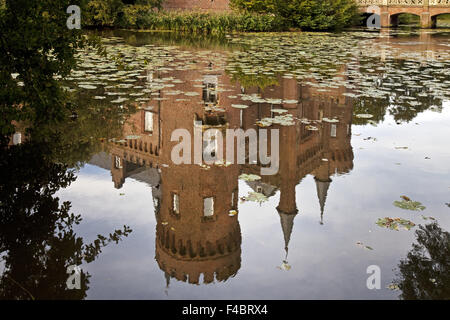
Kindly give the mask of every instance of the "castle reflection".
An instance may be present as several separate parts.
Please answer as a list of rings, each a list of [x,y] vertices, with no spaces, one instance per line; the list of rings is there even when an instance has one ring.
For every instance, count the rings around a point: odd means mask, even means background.
[[[280,129],[280,160],[278,173],[247,184],[255,191],[271,197],[280,191],[280,199],[277,208],[285,241],[286,256],[295,217],[298,212],[295,188],[307,175],[313,175],[316,183],[318,200],[320,204],[320,224],[324,223],[324,215],[327,193],[334,175],[348,173],[353,167],[353,152],[351,144],[351,128],[353,108],[353,100],[341,94],[349,91],[345,87],[333,88],[325,91],[299,83],[295,79],[279,78],[277,84],[262,89],[257,87],[244,88],[227,75],[222,65],[211,63],[198,64],[197,69],[148,72],[146,85],[150,88],[158,85],[159,79],[172,77],[177,79],[172,87],[162,89],[136,113],[132,115],[124,126],[123,140],[104,141],[104,152],[94,156],[89,163],[111,170],[114,187],[120,189],[128,177],[151,185],[156,215],[156,259],[169,284],[171,278],[194,284],[224,281],[236,275],[241,265],[241,235],[238,215],[229,215],[230,211],[238,210],[238,181],[241,173],[259,174],[262,166],[259,162],[241,165],[233,164],[226,166],[212,165],[206,168],[198,165],[174,165],[171,160],[172,149],[178,142],[171,141],[171,134],[176,129],[185,128],[194,136],[195,121],[202,121],[203,130],[213,127],[220,130],[231,129],[258,129],[256,122],[263,118],[277,116],[273,109],[281,107],[266,103],[253,103],[246,109],[234,108],[233,104],[250,104],[241,100],[244,95],[257,95],[264,99],[281,99],[287,102],[280,106],[295,118],[316,121],[314,129],[304,120],[290,126],[275,124],[270,128]],[[179,92],[191,92],[188,99]],[[338,119],[330,122],[323,119]]]

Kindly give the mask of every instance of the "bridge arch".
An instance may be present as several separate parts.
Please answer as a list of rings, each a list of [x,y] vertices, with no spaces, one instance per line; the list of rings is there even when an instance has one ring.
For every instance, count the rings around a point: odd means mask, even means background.
[[[446,21],[450,22],[450,12],[446,13],[437,13],[431,16],[431,23],[433,27],[439,26],[438,25],[438,20],[442,18],[447,17]]]
[[[389,15],[389,22],[390,26],[394,26],[395,27],[401,24],[401,18],[409,15],[410,16],[418,18],[414,21],[418,27],[419,26],[421,25],[421,14],[417,14],[416,12],[409,12],[409,10],[406,10],[404,11],[392,14]]]

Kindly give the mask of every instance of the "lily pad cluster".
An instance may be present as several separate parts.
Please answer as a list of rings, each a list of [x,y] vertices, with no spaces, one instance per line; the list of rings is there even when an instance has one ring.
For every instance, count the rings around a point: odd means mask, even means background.
[[[415,227],[415,224],[411,221],[405,219],[399,218],[394,218],[387,217],[383,218],[379,218],[377,222],[376,223],[378,226],[398,231],[402,229],[406,230],[410,230],[411,228]]]
[[[246,181],[250,181],[250,182],[254,181],[261,180],[261,177],[257,175],[253,174],[241,174],[239,177],[239,179]]]
[[[416,114],[426,108],[439,112],[442,101],[450,99],[450,52],[444,42],[433,47],[433,55],[415,48],[414,43],[403,42],[397,46],[389,44],[380,35],[361,32],[335,34],[321,33],[245,35],[234,36],[231,42],[242,45],[244,49],[233,52],[225,70],[237,80],[254,78],[254,84],[265,83],[271,85],[286,79],[297,79],[299,83],[314,89],[314,95],[344,87],[348,90],[342,96],[360,101],[362,109],[358,115],[356,123],[375,123],[383,119],[375,116],[377,101],[387,106],[387,110],[397,118],[404,118],[409,121],[410,114]],[[391,32],[391,36],[402,36],[403,32]],[[266,77],[271,77],[274,81],[269,81]]]
[[[269,118],[270,117],[263,118],[255,123],[261,127],[268,127],[273,125],[274,124],[278,124],[282,126],[291,126],[295,124],[295,119],[292,114],[280,114],[282,115],[277,115],[273,117]]]
[[[425,209],[426,207],[422,205],[422,203],[415,201],[412,200],[407,197],[402,197],[402,200],[400,201],[394,201],[394,203],[393,203],[395,206],[405,210],[420,211],[426,210]]]
[[[268,201],[268,199],[264,194],[256,192],[249,192],[248,195],[241,198],[242,202],[249,201],[261,203]]]

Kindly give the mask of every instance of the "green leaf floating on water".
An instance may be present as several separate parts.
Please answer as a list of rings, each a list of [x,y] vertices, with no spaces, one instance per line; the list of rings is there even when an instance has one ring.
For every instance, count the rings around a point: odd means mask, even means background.
[[[249,194],[247,196],[243,197],[242,198],[243,201],[249,201],[258,202],[260,203],[268,201],[268,199],[264,194],[256,192],[249,192]]]
[[[246,181],[256,181],[261,179],[261,177],[257,175],[253,174],[241,174],[239,177],[239,179]]]
[[[387,228],[393,230],[400,230],[400,228],[402,228],[406,230],[409,230],[415,226],[415,224],[411,221],[405,219],[399,218],[394,218],[386,217],[384,218],[379,218],[376,224],[381,227]]]
[[[408,198],[404,196],[402,196],[402,200],[400,201],[394,201],[394,205],[402,209],[416,211],[423,211],[426,207],[421,204],[421,203],[417,201],[413,201]]]
[[[371,247],[363,244],[362,242],[358,241],[356,244],[361,247],[368,250],[375,250]]]

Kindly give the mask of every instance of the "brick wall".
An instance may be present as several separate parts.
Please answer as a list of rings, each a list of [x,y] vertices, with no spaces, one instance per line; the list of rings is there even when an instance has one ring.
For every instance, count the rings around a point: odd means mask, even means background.
[[[194,10],[215,11],[226,11],[230,10],[229,5],[229,0],[165,0],[163,4],[164,9],[171,10]]]

